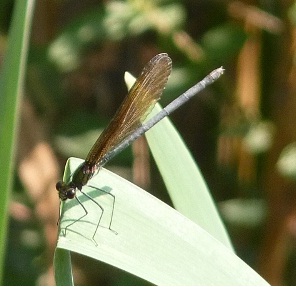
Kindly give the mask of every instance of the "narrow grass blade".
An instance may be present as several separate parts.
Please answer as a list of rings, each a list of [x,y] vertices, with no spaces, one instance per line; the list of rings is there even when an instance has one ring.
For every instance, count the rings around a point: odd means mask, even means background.
[[[19,109],[19,105],[22,92],[22,87],[24,83],[24,74],[26,63],[29,37],[33,11],[34,1],[30,0],[27,1],[19,0],[14,2],[14,7],[12,20],[9,34],[7,50],[5,55],[0,77],[0,93],[1,97],[0,106],[0,113],[1,117],[0,126],[0,158],[1,166],[0,187],[1,185],[0,200],[1,217],[0,226],[0,283],[2,280],[3,264],[5,252],[5,246],[8,223],[8,206],[9,198],[12,187],[12,180],[14,164],[14,158],[15,140],[17,132]]]
[[[183,141],[179,134],[169,119],[165,118],[152,129],[147,132],[146,136],[150,149],[159,169],[175,208],[183,214],[198,224],[231,249],[232,247],[229,237],[214,203],[206,183],[199,169]],[[156,105],[150,116],[162,109],[160,105]]]
[[[72,286],[74,285],[71,264],[71,256],[69,251],[64,249],[57,248],[55,251],[54,259],[55,273],[55,278],[57,286]]]

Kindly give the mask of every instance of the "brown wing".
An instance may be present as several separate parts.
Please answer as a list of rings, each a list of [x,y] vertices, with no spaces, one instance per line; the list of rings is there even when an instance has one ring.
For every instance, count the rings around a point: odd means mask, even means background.
[[[172,61],[166,53],[161,53],[152,58],[144,68],[121,105],[113,118],[107,127],[102,133],[91,149],[85,160],[88,164],[92,166],[98,163],[104,154],[110,151],[132,133],[141,123],[149,113],[154,105],[160,98],[172,69]]]

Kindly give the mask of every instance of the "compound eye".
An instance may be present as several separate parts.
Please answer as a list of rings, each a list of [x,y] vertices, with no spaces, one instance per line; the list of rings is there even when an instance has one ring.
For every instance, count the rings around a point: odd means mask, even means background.
[[[59,191],[61,190],[64,185],[65,184],[61,181],[60,181],[56,183],[56,190]]]
[[[76,193],[75,189],[69,189],[66,194],[68,199],[73,199],[74,198]]]

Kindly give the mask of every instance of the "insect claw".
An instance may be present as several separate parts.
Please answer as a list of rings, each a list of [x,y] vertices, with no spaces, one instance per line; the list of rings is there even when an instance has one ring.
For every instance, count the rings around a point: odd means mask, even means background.
[[[91,239],[91,240],[94,244],[97,248],[98,246],[98,244],[94,238]]]
[[[110,228],[108,229],[116,235],[118,235],[118,232]]]

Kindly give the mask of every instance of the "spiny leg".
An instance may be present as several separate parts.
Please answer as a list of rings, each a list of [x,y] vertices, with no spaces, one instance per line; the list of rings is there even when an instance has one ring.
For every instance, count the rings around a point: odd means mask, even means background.
[[[59,209],[59,215],[57,223],[57,226],[59,226],[61,222],[61,218],[62,206],[62,200],[60,200]]]
[[[89,195],[81,190],[80,191],[80,192],[94,203],[101,209],[101,213],[94,233],[92,237],[92,240],[96,246],[98,245],[94,238],[96,234],[102,218],[104,212],[104,208],[96,201]],[[101,191],[112,196],[113,200],[111,216],[108,229],[113,232],[117,235],[118,234],[115,230],[111,229],[112,222],[115,204],[115,196],[112,194],[102,189],[88,185],[90,187]],[[67,231],[69,227],[76,223],[76,222],[81,220],[83,218],[88,215],[88,211],[87,210],[77,196],[75,196],[75,198],[83,209],[85,213],[85,214],[80,217],[65,227],[64,230],[63,235],[66,236]],[[101,226],[101,227],[106,228],[108,227]]]
[[[119,233],[117,232],[111,228],[113,217],[115,205],[115,195],[111,194],[111,193],[99,188],[89,185],[88,186],[90,187],[101,191],[107,195],[113,196],[111,197],[113,198],[112,207],[111,218],[109,224],[108,229],[117,235]],[[99,224],[101,220],[103,214],[102,214],[95,230],[93,237],[95,236],[99,226],[101,226]],[[92,197],[91,199],[95,203],[100,206]],[[101,227],[105,228],[106,227],[102,226]],[[88,197],[90,198],[89,195]]]
[[[108,229],[113,232],[117,235],[119,233],[117,232],[111,228],[113,218],[115,203],[115,195],[114,195],[109,192],[108,192],[103,189],[98,188],[88,184],[88,186],[94,189],[96,189],[102,191],[102,192],[111,196],[112,196],[113,200],[112,207],[111,218],[110,220]],[[98,174],[100,170],[100,166],[98,165],[97,164],[95,174]],[[97,232],[98,226],[97,227],[95,233]]]
[[[107,195],[109,195],[113,198],[112,203],[111,219],[110,220],[108,229],[116,234],[119,234],[116,231],[111,228],[113,217],[115,205],[115,195],[111,194],[113,193],[108,192],[103,189],[100,189],[100,188],[89,185],[88,186],[90,187],[94,189],[95,189],[99,190]],[[100,227],[107,228],[103,226],[102,226]]]
[[[75,198],[83,209],[85,213],[85,214],[80,217],[71,223],[69,224],[64,228],[63,228],[64,230],[64,234],[62,235],[66,236],[66,235],[68,228],[74,224],[79,221],[86,216],[87,216],[88,212],[82,203],[76,195],[75,194]]]
[[[98,245],[94,238],[97,231],[98,227],[99,226],[104,212],[104,208],[90,196],[86,193],[81,190],[82,195],[83,194],[89,199],[97,205],[101,210],[101,214],[99,218],[98,223],[96,227],[95,232],[92,237],[92,240],[97,247]]]

